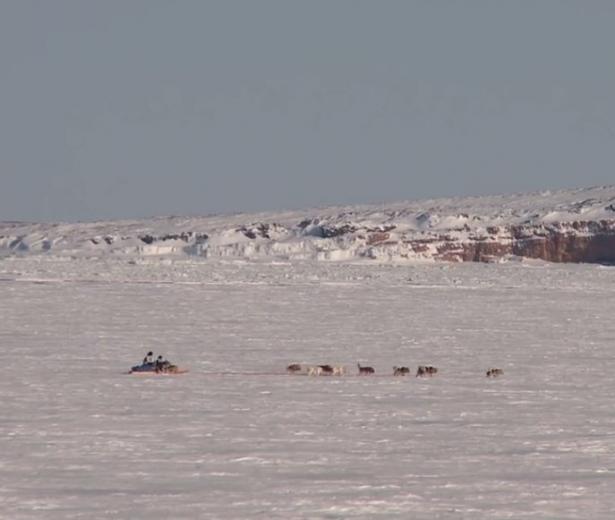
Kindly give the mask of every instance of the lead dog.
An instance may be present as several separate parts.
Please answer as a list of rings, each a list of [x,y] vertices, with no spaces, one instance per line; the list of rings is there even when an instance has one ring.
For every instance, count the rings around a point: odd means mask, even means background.
[[[504,374],[503,370],[498,368],[489,368],[486,373],[486,377],[489,377],[494,378],[500,376]]]

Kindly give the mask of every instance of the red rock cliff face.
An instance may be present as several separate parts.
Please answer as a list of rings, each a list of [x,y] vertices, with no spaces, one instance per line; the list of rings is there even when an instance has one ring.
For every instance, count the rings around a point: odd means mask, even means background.
[[[539,259],[552,262],[594,263],[615,264],[615,221],[602,220],[597,222],[589,221],[579,221],[567,223],[556,223],[545,225],[523,225],[498,228],[489,228],[485,234],[477,233],[462,241],[447,237],[435,237],[433,241],[436,247],[435,259],[449,261],[490,261],[508,255]],[[412,245],[415,251],[425,250],[425,239]]]

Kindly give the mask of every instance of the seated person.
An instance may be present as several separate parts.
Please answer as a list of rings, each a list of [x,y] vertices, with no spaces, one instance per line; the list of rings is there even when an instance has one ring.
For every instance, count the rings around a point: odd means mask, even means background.
[[[162,356],[160,354],[156,360],[155,364],[155,368],[156,372],[162,372],[167,371],[170,366],[172,366],[171,364],[168,360],[164,360]]]

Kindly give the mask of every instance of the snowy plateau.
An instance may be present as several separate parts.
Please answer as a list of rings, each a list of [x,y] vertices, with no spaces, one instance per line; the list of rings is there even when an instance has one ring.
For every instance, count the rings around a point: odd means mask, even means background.
[[[0,223],[0,426],[0,518],[9,520],[126,519],[549,519],[608,520],[615,516],[615,223],[615,186],[509,196],[450,199],[284,213],[66,224]],[[190,371],[182,375],[128,375],[149,349]],[[345,366],[342,376],[290,374],[285,369],[289,364]],[[414,377],[418,364],[438,367],[434,377]],[[394,377],[393,366],[410,366],[411,375]],[[357,363],[375,368],[374,375],[358,375]],[[502,368],[502,377],[486,378],[487,368]]]
[[[370,259],[382,261],[495,261],[512,256],[534,258],[558,262],[615,263],[615,185],[583,189],[528,194],[451,199],[439,199],[374,206],[337,207],[318,210],[191,218],[169,217],[138,221],[104,222],[73,224],[33,224],[17,222],[0,223],[0,255],[34,253],[84,257],[125,256],[194,256],[208,258],[278,259],[283,260],[345,260]]]

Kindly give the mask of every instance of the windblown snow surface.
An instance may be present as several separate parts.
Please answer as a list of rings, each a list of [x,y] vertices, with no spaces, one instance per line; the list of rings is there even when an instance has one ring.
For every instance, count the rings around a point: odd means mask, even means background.
[[[385,518],[416,519],[611,519],[615,510],[615,267],[514,261],[502,264],[438,264],[404,265],[358,263],[213,261],[196,257],[180,259],[71,258],[33,255],[0,259],[0,442],[0,517],[8,519],[362,519]],[[191,371],[183,376],[137,376],[125,374],[150,348]],[[349,373],[342,377],[287,375],[284,367],[292,363],[345,364]],[[434,378],[392,377],[393,365],[408,365],[414,373],[418,364],[437,365],[440,373]],[[376,376],[356,376],[356,362],[375,367]],[[484,377],[488,367],[503,368],[504,377],[493,380]]]

